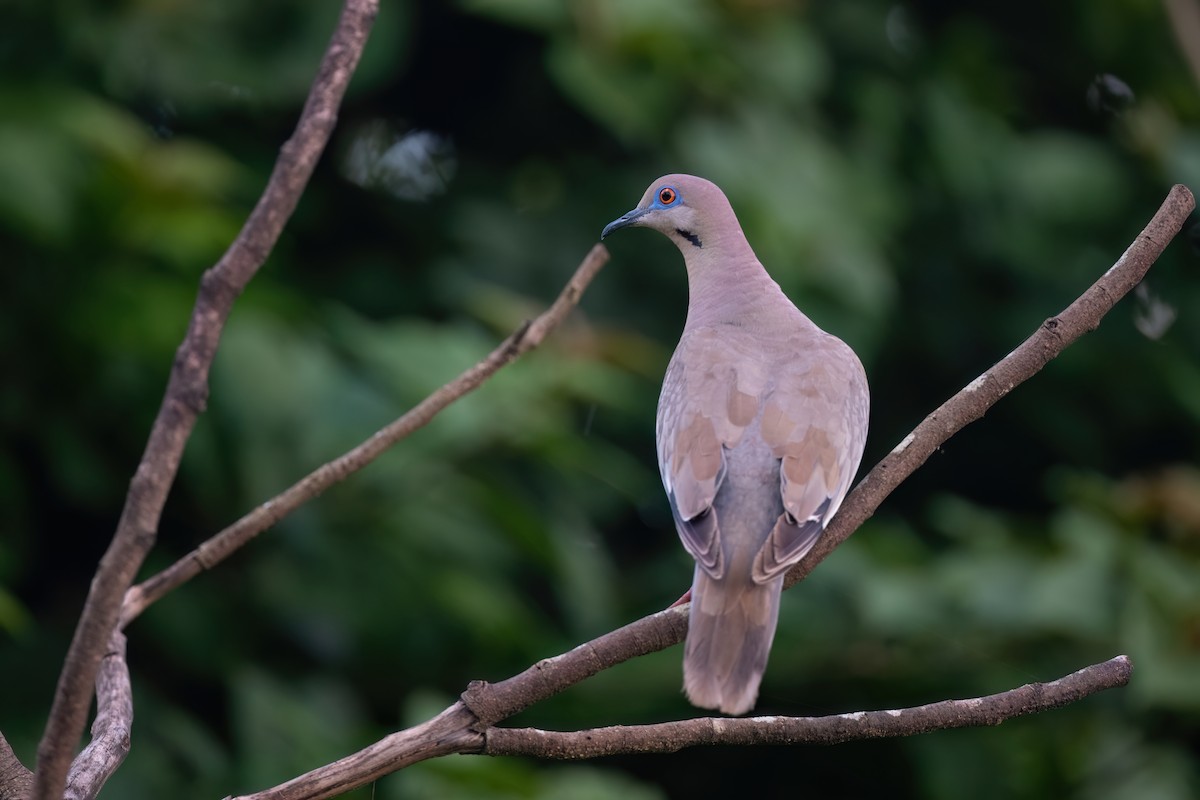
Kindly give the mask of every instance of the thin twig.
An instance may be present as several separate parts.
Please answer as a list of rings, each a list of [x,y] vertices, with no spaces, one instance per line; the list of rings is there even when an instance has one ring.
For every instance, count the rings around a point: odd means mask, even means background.
[[[686,610],[681,606],[658,612],[558,656],[541,661],[520,674],[500,683],[472,682],[460,700],[427,724],[391,735],[365,750],[280,785],[239,799],[246,800],[325,800],[421,760],[451,752],[496,752],[505,745],[505,738],[522,735],[490,729],[498,722],[619,662],[681,642],[686,631]],[[844,540],[930,453],[1088,330],[1095,329],[1112,306],[1135,286],[1183,224],[1195,203],[1189,190],[1176,185],[1144,231],[1105,275],[1061,314],[1047,321],[1031,339],[940,407],[875,468],[850,496],[822,540],[837,538],[829,548]],[[1068,703],[1101,689],[1126,683],[1130,668],[1128,659],[1122,656],[1046,685],[1036,684],[996,696],[1015,702],[1013,716]],[[874,735],[894,717],[911,722],[939,707],[946,728],[968,724],[995,724],[1000,718],[983,716],[976,722],[961,723],[982,700],[948,701],[902,712],[858,712],[830,718],[848,726],[861,713],[863,737]],[[757,720],[698,720],[695,724],[708,731],[770,729],[777,719]],[[808,568],[790,579],[796,583],[819,559],[808,557],[797,568]],[[761,730],[743,743],[765,742]],[[581,737],[585,748],[590,732],[560,735]],[[436,739],[431,740],[429,726],[436,725]],[[798,728],[788,735],[808,736]],[[934,729],[915,727],[911,732]],[[568,757],[562,752],[549,757]],[[1053,699],[1043,706],[1047,694]]]
[[[64,800],[91,800],[97,796],[107,780],[123,762],[129,751],[133,716],[132,690],[126,656],[126,638],[121,632],[114,632],[98,673],[96,686],[97,714],[91,730],[92,739],[71,765]]]
[[[32,797],[36,800],[57,800],[62,797],[69,766],[82,733],[98,669],[111,635],[117,626],[123,598],[155,540],[163,506],[175,478],[184,447],[207,400],[209,370],[225,323],[234,301],[268,256],[296,205],[337,121],[337,110],[361,54],[378,9],[378,0],[346,0],[337,28],[324,57],[293,137],[284,144],[266,189],[235,241],[217,264],[204,274],[187,332],[177,352],[165,395],[140,463],[130,485],[117,530],[96,571],[60,676],[45,730],[39,744]]]
[[[1063,706],[1104,690],[1127,684],[1133,667],[1128,657],[1124,655],[1087,667],[1052,682],[1028,684],[1002,693],[976,698],[942,701],[911,708],[881,711],[863,711],[820,717],[767,716],[735,719],[708,717],[648,725],[607,727],[581,731],[562,732],[528,728],[492,728],[484,732],[483,755],[521,755],[539,758],[577,760],[632,753],[667,753],[698,745],[832,745],[854,740],[908,736],[939,730],[1000,724],[1006,720]]]
[[[122,628],[150,605],[195,576],[219,563],[304,503],[363,468],[392,446],[427,424],[446,407],[480,386],[501,368],[540,344],[565,318],[609,256],[603,245],[597,244],[589,252],[552,305],[538,317],[520,327],[486,357],[434,392],[406,413],[348,452],[318,468],[278,495],[265,502],[167,568],[128,591],[121,617]]]

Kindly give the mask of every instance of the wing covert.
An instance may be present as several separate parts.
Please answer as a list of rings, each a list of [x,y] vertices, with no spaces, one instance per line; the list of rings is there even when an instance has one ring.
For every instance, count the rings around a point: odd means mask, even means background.
[[[766,385],[767,372],[752,354],[737,346],[735,337],[724,331],[701,329],[686,333],[668,366],[659,403],[656,431],[661,476],[669,497],[679,536],[686,549],[709,575],[719,579],[725,570],[718,515],[712,505],[726,473],[726,451],[738,444],[745,430],[758,414],[759,402]]]

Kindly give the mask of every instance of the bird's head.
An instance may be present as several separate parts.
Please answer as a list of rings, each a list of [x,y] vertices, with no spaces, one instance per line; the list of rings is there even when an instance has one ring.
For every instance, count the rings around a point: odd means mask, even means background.
[[[661,177],[652,183],[635,208],[607,225],[602,232],[602,239],[621,227],[638,226],[655,229],[672,239],[686,255],[692,248],[704,249],[724,238],[729,230],[741,232],[728,201],[718,186],[702,178],[683,174],[672,174]]]

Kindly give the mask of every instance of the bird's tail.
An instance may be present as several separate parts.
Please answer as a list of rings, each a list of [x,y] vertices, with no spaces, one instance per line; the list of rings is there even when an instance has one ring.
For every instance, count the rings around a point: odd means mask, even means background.
[[[693,583],[689,624],[684,657],[684,688],[689,701],[700,708],[718,709],[725,714],[736,715],[749,711],[755,703],[777,624],[783,576],[761,586],[747,578],[739,582],[728,574],[721,580],[714,580],[697,565]]]

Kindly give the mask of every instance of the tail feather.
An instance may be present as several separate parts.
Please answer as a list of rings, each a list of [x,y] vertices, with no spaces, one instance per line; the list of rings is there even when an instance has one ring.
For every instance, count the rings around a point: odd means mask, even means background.
[[[748,579],[738,581],[728,574],[721,580],[714,580],[697,566],[692,589],[692,599],[684,659],[684,688],[689,701],[698,707],[716,709],[731,716],[746,713],[755,703],[777,624],[783,576],[761,586]]]

